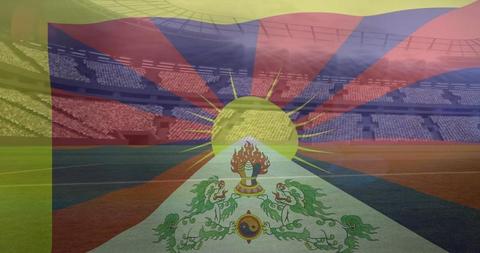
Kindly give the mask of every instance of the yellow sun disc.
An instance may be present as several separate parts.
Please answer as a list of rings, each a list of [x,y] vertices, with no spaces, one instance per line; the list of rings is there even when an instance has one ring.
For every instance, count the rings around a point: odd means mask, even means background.
[[[296,154],[298,147],[298,137],[296,127],[287,114],[278,106],[263,98],[249,96],[239,98],[232,101],[223,108],[215,120],[212,135],[212,143],[213,151],[216,155],[229,146],[245,138],[252,138],[270,147],[284,156],[290,159]]]

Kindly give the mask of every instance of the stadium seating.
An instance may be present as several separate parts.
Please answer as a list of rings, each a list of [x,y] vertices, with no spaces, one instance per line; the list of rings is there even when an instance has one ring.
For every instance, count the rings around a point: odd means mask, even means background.
[[[41,66],[44,71],[47,72],[49,71],[48,66],[49,66],[48,61],[48,53],[43,49],[36,47],[31,46],[33,45],[26,45],[22,43],[13,43],[14,46],[21,51],[27,56],[31,58],[40,66]]]
[[[90,82],[90,79],[80,73],[77,68],[78,64],[74,58],[66,55],[62,55],[54,53],[49,53],[49,62],[50,72],[51,76],[68,80],[72,80],[86,83]]]
[[[90,127],[91,128],[105,135],[109,135],[115,131],[150,131],[154,132],[156,129],[153,124],[154,115],[150,113],[139,113],[144,111],[131,106],[117,102],[90,100],[76,99],[56,96],[58,97],[53,97],[56,108],[66,112]]]
[[[460,97],[459,103],[463,105],[480,105],[480,91],[478,90],[451,90],[451,92],[452,94],[457,96]]]
[[[191,73],[174,72],[166,71],[162,71],[158,74],[161,79],[161,86],[168,90],[175,92],[184,93],[196,93],[203,94],[208,91],[208,86],[204,85],[205,82],[199,75]]]
[[[52,130],[52,137],[55,138],[63,138],[78,139],[87,138],[72,131],[68,130],[61,126],[55,125],[54,126]]]
[[[378,85],[352,85],[349,89],[347,93],[342,96],[345,101],[351,101],[362,102],[369,101],[364,97],[369,97],[374,96],[379,98],[373,101],[378,102],[387,102],[385,103],[393,102],[393,98],[384,95],[390,91],[389,87]]]
[[[24,69],[29,71],[38,73],[39,71],[32,66],[32,65],[25,61],[21,59],[20,58],[19,56],[15,54],[12,49],[7,46],[6,42],[4,42],[0,41],[0,62],[16,67]]]
[[[252,93],[255,94],[259,94],[266,95],[271,88],[273,83],[274,79],[270,77],[254,77],[252,80],[255,90],[252,90]]]
[[[50,116],[51,96],[9,89],[0,88],[0,101],[5,112],[0,120],[5,121],[5,126],[0,133],[1,136],[11,136],[18,132],[18,136],[47,136],[73,138],[112,139],[114,131],[154,131],[153,118],[157,115],[170,115],[190,122],[177,121],[170,127],[193,127],[195,123],[211,125],[208,121],[193,115],[187,111],[214,118],[198,108],[174,107],[170,112],[162,106],[138,99],[138,103],[126,104],[95,100],[85,103],[72,98],[54,97],[54,117]],[[427,105],[437,108],[442,105],[455,103],[466,106],[480,106],[480,90],[470,89],[469,83],[461,84],[422,82],[418,85],[400,89],[398,95],[383,95],[389,92],[389,86],[405,82],[401,80],[386,80],[370,79],[360,81],[348,76],[318,76],[303,89],[306,80],[285,73],[288,78],[279,80],[286,83],[283,89],[278,89],[281,98],[290,98],[295,97],[305,101],[315,95],[314,103],[319,103],[340,92],[345,102],[358,102],[365,101],[364,91],[379,97],[372,101],[378,104],[402,106],[405,111],[416,105]],[[140,68],[136,69],[89,58],[89,60],[80,59],[66,53],[52,53],[48,55],[37,46],[22,42],[9,43],[0,41],[0,62],[34,72],[39,70],[29,62],[35,61],[46,71],[50,71],[52,77],[107,87],[129,88],[138,90],[146,87],[141,77],[145,74],[145,70]],[[204,93],[208,91],[208,87],[217,88],[220,98],[224,95],[230,98],[233,93],[230,84],[230,76],[217,71],[203,72],[179,72],[175,66],[170,71],[160,70],[161,86],[172,91],[182,93]],[[375,139],[391,139],[395,140],[414,139],[432,139],[432,134],[425,125],[422,117],[413,115],[380,114],[375,111],[372,115],[373,125],[368,125],[373,133]],[[305,134],[334,129],[332,132],[303,140],[310,141],[352,140],[362,138],[363,125],[360,114],[348,113],[307,131]],[[432,121],[437,124],[443,140],[462,141],[476,140],[478,136],[475,120],[465,116],[431,116]],[[251,77],[233,74],[237,94],[250,94],[251,84],[256,83],[257,93],[266,95],[273,81],[273,76]],[[182,131],[170,130],[169,134],[170,138],[204,138],[202,133],[186,133]],[[272,129],[269,135],[272,139],[277,139],[286,134],[282,129]],[[353,81],[356,85],[348,92],[342,92],[341,87]],[[235,133],[243,124],[234,127],[230,138],[236,138]],[[47,126],[50,120],[54,123],[53,134]],[[98,111],[88,116],[84,111]],[[209,66],[209,69],[218,69],[218,66]],[[455,124],[455,120],[461,123]]]
[[[439,89],[415,88],[403,88],[399,90],[405,95],[404,99],[403,99],[405,103],[414,104],[451,104],[451,102],[443,97],[443,90]]]
[[[141,109],[148,112],[151,112],[157,115],[163,115],[164,109],[163,107],[159,105],[145,104],[131,104],[131,105]]]
[[[211,84],[213,84],[219,81],[220,80],[220,76],[208,73],[203,73],[199,72],[199,75],[204,79],[206,83]]]
[[[0,137],[6,136],[7,137],[35,137],[36,135],[19,127],[18,125],[12,123],[0,116],[0,126],[1,124],[0,131]]]
[[[212,123],[207,120],[203,119],[198,116],[191,114],[193,113],[212,119],[214,119],[214,117],[210,115],[203,110],[197,107],[182,107],[178,106],[174,108],[173,108],[171,112],[171,114],[175,117],[179,119],[182,119],[201,124],[205,124],[209,125]]]
[[[50,106],[52,105],[52,100],[50,95],[43,94],[39,93],[40,94],[36,94],[36,97],[41,101],[46,104]]]
[[[23,128],[23,129],[36,135],[36,136],[47,137],[51,137],[51,125],[50,121],[46,118],[32,113],[26,110],[20,108],[11,103],[4,100],[5,99],[0,99],[0,113],[2,117],[15,125],[19,128]]]
[[[480,117],[476,116],[475,117],[469,116],[431,116],[432,121],[436,123],[439,127],[440,134],[442,135],[443,140],[447,141],[470,142],[480,142]]]
[[[378,127],[374,129],[374,133],[375,139],[402,140],[428,140],[432,138],[430,132],[422,125],[423,121],[422,117],[414,115],[402,115],[380,114],[373,114],[372,117],[373,122],[377,123]]]
[[[313,81],[300,93],[299,97],[306,100],[310,99],[311,97],[315,95],[316,96],[314,100],[312,101],[316,102],[319,102],[324,100],[330,97],[332,90],[333,92],[334,85],[335,84],[321,81]],[[283,97],[288,97],[293,95],[291,94],[287,94],[292,91],[290,90],[297,89],[299,88],[297,87],[289,86],[289,90],[287,90],[285,94],[282,94]],[[293,92],[298,94],[298,91]]]
[[[168,138],[168,139],[176,141],[181,140],[187,140],[206,139],[210,139],[210,133],[203,133],[191,131],[189,130],[198,130],[198,124],[197,124],[193,122],[182,120],[177,120],[169,127]]]
[[[1,98],[12,103],[16,106],[40,115],[46,117],[44,118],[51,119],[50,111],[50,107],[28,95],[19,91],[11,89],[0,88],[0,98]]]
[[[52,121],[52,122],[56,123],[52,129],[52,137],[58,137],[83,138],[108,139],[111,139],[112,137],[97,132],[89,128],[81,122],[67,116],[60,112],[54,111],[52,116],[50,113],[51,109],[49,105],[35,99],[35,98],[16,90],[0,88],[0,98],[8,102],[13,106],[17,108],[16,110],[19,111],[23,110],[32,114],[32,120],[38,119],[40,118],[35,116],[41,116],[42,120]],[[42,101],[46,101],[51,102],[47,95],[38,95]],[[75,131],[70,131],[64,128],[72,129]]]
[[[145,73],[145,71],[139,68],[133,69],[124,66],[120,64],[112,64],[86,60],[85,62],[87,67],[92,70],[94,70],[97,76],[96,80],[98,84],[105,86],[112,86],[124,88],[129,88],[140,89],[145,88],[145,84],[142,83],[141,75]]]
[[[82,122],[76,119],[70,117],[60,112],[55,111],[52,118],[52,122],[56,123],[52,129],[52,136],[69,134],[74,136],[78,138],[106,139],[114,139],[110,135],[103,134],[90,128]],[[64,129],[67,128],[75,131],[75,132]]]
[[[252,79],[251,77],[241,76],[233,76],[234,84],[237,94],[249,94],[251,85]],[[225,87],[221,88],[218,92],[218,94],[223,95],[229,95],[233,94],[232,88],[230,82],[230,77],[226,78],[225,79]]]
[[[281,91],[280,97],[283,98],[290,98],[294,97],[301,92],[300,87],[306,86],[305,85],[305,83],[309,83],[309,81],[307,80],[287,80],[286,82],[286,86],[287,88]]]
[[[352,113],[345,113],[345,114],[319,125],[319,126],[311,128],[301,133],[304,135],[312,134],[321,132],[328,131],[327,133],[312,137],[303,138],[299,141],[306,142],[316,142],[339,141],[349,141],[358,139],[362,139],[362,127],[360,123],[361,119],[362,118],[360,114]],[[309,119],[312,119],[319,115],[319,113],[312,113],[309,115]]]

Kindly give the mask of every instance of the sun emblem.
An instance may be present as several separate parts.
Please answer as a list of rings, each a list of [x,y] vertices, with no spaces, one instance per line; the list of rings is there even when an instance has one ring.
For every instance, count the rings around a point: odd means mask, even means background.
[[[323,112],[305,121],[295,123],[292,118],[306,106],[316,98],[315,94],[305,103],[290,111],[286,111],[270,100],[275,88],[279,81],[281,71],[280,69],[275,78],[272,82],[266,97],[246,96],[239,97],[236,90],[233,77],[230,74],[230,82],[234,99],[227,104],[223,108],[219,108],[205,96],[198,94],[216,113],[216,115],[211,114],[207,116],[191,111],[187,111],[190,115],[212,123],[211,129],[182,129],[187,132],[210,135],[210,141],[198,145],[181,151],[182,153],[192,151],[207,146],[211,145],[212,151],[206,154],[190,167],[189,169],[195,166],[208,158],[221,153],[229,147],[247,138],[251,138],[267,146],[286,158],[327,173],[330,173],[322,168],[305,160],[301,157],[297,155],[297,151],[328,154],[332,152],[313,149],[307,146],[300,146],[300,139],[306,139],[330,133],[333,129],[318,132],[299,134],[296,128],[301,128],[313,122],[318,118],[323,117]]]

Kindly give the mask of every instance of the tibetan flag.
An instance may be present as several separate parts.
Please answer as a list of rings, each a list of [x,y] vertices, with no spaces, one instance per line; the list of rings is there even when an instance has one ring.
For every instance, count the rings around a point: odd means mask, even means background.
[[[252,0],[236,3],[216,0],[188,1],[103,1],[83,1],[71,11],[49,13],[34,20],[47,20],[43,64],[32,65],[48,74],[49,94],[20,90],[14,95],[0,96],[5,114],[20,109],[48,122],[52,133],[44,134],[33,125],[24,127],[25,132],[48,137],[51,142],[51,169],[42,169],[52,181],[44,184],[31,183],[28,187],[41,187],[52,222],[43,220],[42,229],[21,232],[21,243],[28,244],[27,235],[34,232],[52,236],[37,244],[38,251],[57,252],[341,252],[480,252],[480,166],[480,27],[480,1],[403,1],[398,3],[348,0],[340,2],[304,0],[294,2],[267,0],[261,4]],[[35,112],[35,105],[15,105],[29,99],[50,110],[48,115]],[[14,36],[22,36],[26,28],[14,25]],[[19,8],[16,18],[28,16],[25,8]],[[24,41],[12,45],[13,50],[22,51]],[[18,121],[7,119],[10,124],[22,125],[22,117]],[[9,251],[26,247],[17,242]]]

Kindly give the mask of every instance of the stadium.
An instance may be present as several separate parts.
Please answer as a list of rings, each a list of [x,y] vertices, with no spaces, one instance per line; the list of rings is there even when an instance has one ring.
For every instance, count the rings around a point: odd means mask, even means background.
[[[420,252],[480,252],[480,54],[479,1],[405,1],[401,4],[348,0],[328,4],[324,1],[300,0],[296,3],[268,0],[264,3],[205,0],[196,2],[157,0],[89,0],[57,2],[49,0],[5,4],[0,27],[0,105],[1,223],[0,252]]]

